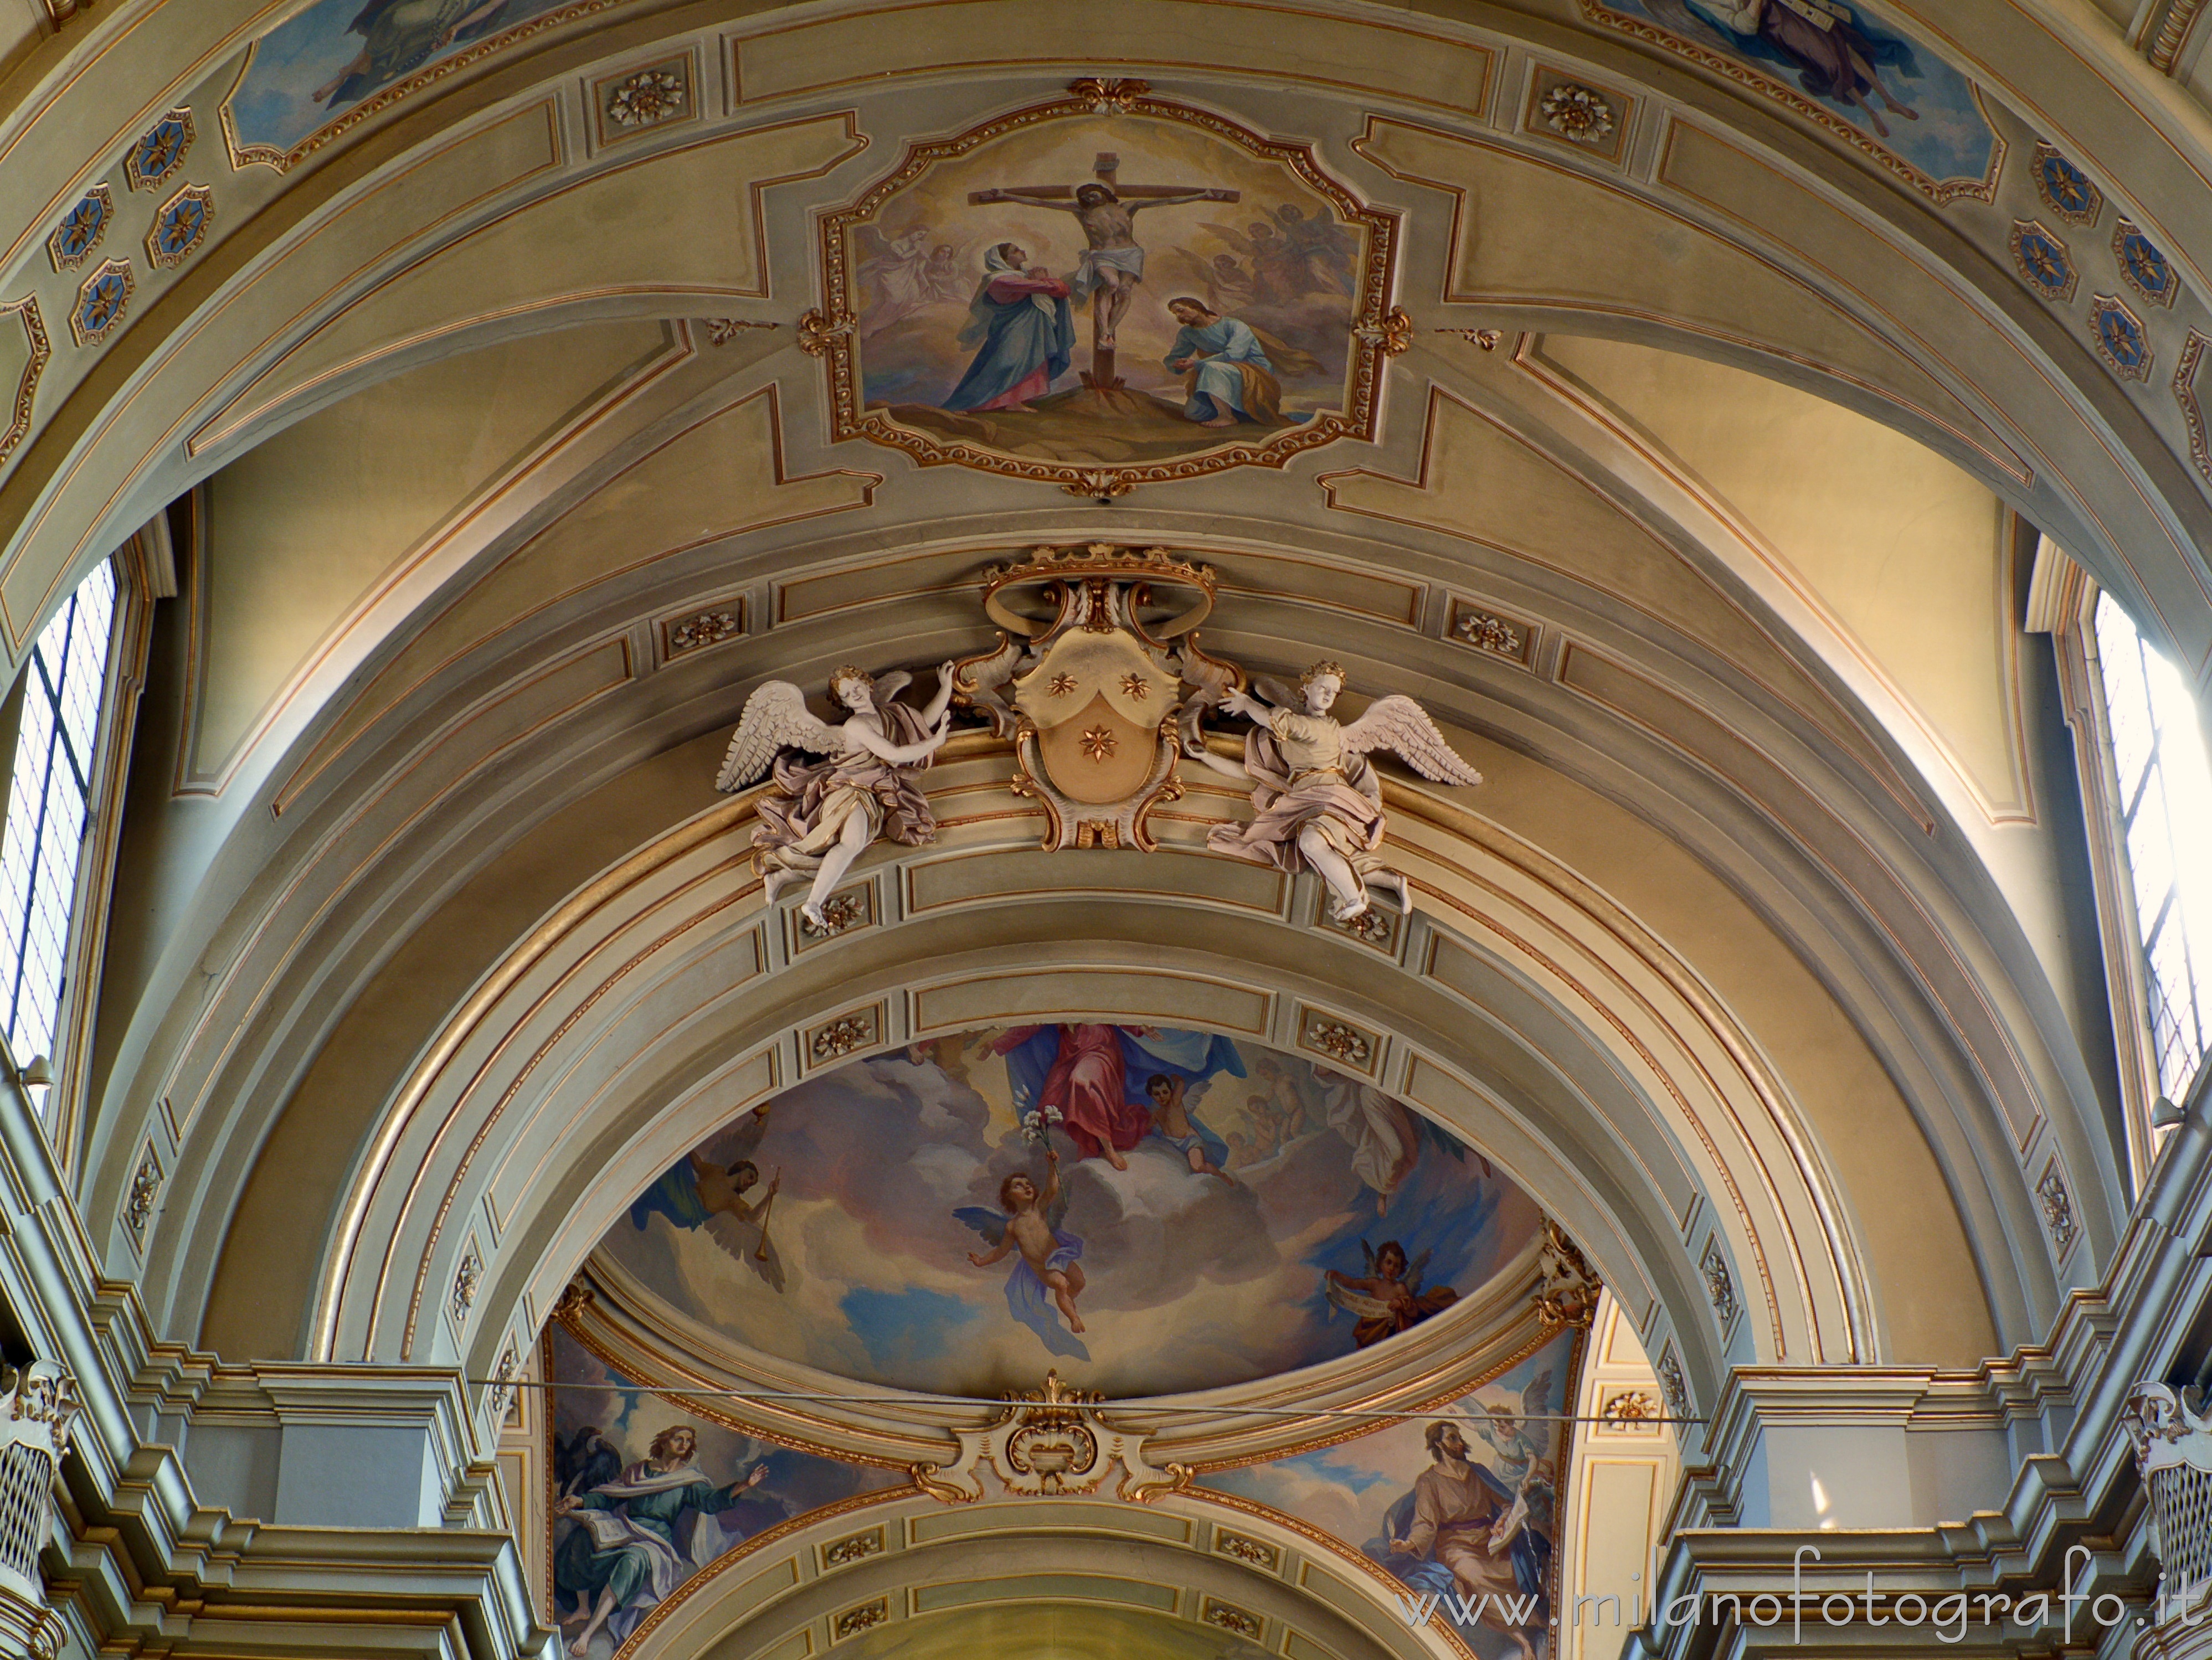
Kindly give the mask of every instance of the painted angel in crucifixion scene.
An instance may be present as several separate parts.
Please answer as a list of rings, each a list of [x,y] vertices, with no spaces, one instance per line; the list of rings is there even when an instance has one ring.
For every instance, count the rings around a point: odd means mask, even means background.
[[[793,886],[811,882],[801,914],[816,928],[827,928],[822,907],[860,855],[878,838],[915,846],[934,839],[936,824],[929,803],[913,780],[948,737],[954,665],[942,664],[935,696],[920,711],[894,700],[913,678],[903,670],[876,679],[854,666],[840,667],[830,678],[831,700],[847,712],[846,719],[833,725],[809,712],[800,688],[779,680],[764,682],[749,699],[717,778],[718,791],[743,790],[773,766],[774,789],[759,801],[753,839],[757,865],[771,902]]]
[[[1404,876],[1384,867],[1380,851],[1385,832],[1380,781],[1368,757],[1375,750],[1390,750],[1425,779],[1454,785],[1478,785],[1482,776],[1452,749],[1425,711],[1411,698],[1395,694],[1376,700],[1358,720],[1342,724],[1330,712],[1344,685],[1344,670],[1336,663],[1323,661],[1309,669],[1298,682],[1296,707],[1233,689],[1222,706],[1255,722],[1241,764],[1211,754],[1200,738],[1186,742],[1185,753],[1216,771],[1252,784],[1254,815],[1249,823],[1216,825],[1207,837],[1210,850],[1289,871],[1311,867],[1328,885],[1332,917],[1346,922],[1367,912],[1376,892],[1390,893],[1402,908],[1409,903]]]

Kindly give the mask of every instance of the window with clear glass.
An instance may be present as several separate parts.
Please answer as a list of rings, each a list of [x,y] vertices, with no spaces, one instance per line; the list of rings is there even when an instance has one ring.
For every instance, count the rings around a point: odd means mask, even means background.
[[[2182,673],[2144,641],[2129,615],[2107,595],[2098,597],[2094,624],[2118,787],[2116,800],[2148,972],[2148,1017],[2161,1092],[2174,1100],[2183,1100],[2212,1047],[2212,770],[2192,691]]]
[[[0,846],[0,1009],[6,1013],[6,1037],[17,1065],[52,1051],[65,984],[68,944],[79,860],[88,824],[92,771],[117,594],[112,567],[105,562],[88,577],[40,634],[23,672],[20,724]]]

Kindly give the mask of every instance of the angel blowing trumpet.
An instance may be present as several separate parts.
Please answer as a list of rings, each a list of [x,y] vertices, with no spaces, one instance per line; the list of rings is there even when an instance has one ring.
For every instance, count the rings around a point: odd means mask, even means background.
[[[769,901],[803,881],[812,883],[800,912],[817,930],[827,927],[822,907],[856,859],[879,837],[915,846],[934,840],[937,821],[912,776],[926,767],[949,736],[953,664],[939,666],[938,690],[921,711],[894,700],[913,677],[902,670],[876,679],[854,666],[841,667],[830,676],[829,693],[848,718],[833,725],[808,712],[801,688],[783,681],[767,681],[750,695],[726,753],[715,787],[726,792],[744,789],[773,766],[774,789],[759,801],[753,838],[756,862]]]
[[[1218,772],[1252,783],[1254,816],[1247,824],[1217,824],[1208,834],[1207,846],[1215,851],[1288,871],[1311,867],[1328,886],[1332,917],[1347,922],[1369,910],[1373,892],[1392,893],[1402,909],[1409,903],[1405,877],[1384,867],[1380,852],[1386,828],[1379,779],[1367,757],[1372,750],[1390,750],[1425,779],[1454,785],[1480,785],[1482,776],[1452,749],[1425,711],[1409,696],[1390,695],[1376,700],[1357,721],[1342,724],[1329,713],[1345,684],[1342,666],[1324,661],[1310,667],[1298,682],[1295,709],[1280,688],[1270,688],[1275,703],[1234,689],[1222,700],[1224,707],[1254,722],[1241,764],[1213,756],[1198,737],[1187,742],[1184,753]]]

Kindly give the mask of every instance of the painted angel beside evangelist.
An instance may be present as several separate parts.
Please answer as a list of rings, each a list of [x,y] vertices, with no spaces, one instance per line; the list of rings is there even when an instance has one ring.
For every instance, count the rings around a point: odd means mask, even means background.
[[[773,766],[774,789],[760,799],[753,839],[757,869],[770,901],[794,886],[811,881],[800,912],[817,930],[827,927],[822,907],[855,860],[878,838],[915,846],[934,839],[936,824],[927,800],[913,781],[948,737],[954,666],[948,662],[939,669],[939,690],[920,711],[894,700],[913,677],[902,670],[877,680],[854,666],[841,667],[830,678],[831,700],[849,712],[835,725],[809,712],[800,688],[781,680],[764,682],[749,699],[715,782],[718,791],[744,789]]]
[[[1342,724],[1329,713],[1344,686],[1344,669],[1324,661],[1308,669],[1297,684],[1298,709],[1266,702],[1240,689],[1227,694],[1223,706],[1255,722],[1241,764],[1214,756],[1198,740],[1186,744],[1186,754],[1219,772],[1252,783],[1254,815],[1249,823],[1215,825],[1207,837],[1210,850],[1288,871],[1310,867],[1322,878],[1330,893],[1330,915],[1349,922],[1368,911],[1375,892],[1392,893],[1402,908],[1409,903],[1404,876],[1384,867],[1380,851],[1385,831],[1380,782],[1368,758],[1374,750],[1392,750],[1424,778],[1454,785],[1480,785],[1482,776],[1455,753],[1423,707],[1408,696],[1391,695],[1376,700],[1358,720]]]

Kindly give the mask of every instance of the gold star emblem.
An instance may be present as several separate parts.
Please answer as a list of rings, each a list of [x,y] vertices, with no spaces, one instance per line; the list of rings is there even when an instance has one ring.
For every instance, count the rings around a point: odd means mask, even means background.
[[[1054,675],[1049,684],[1050,695],[1063,696],[1073,693],[1076,688],[1077,682],[1074,676],[1066,673]]]
[[[1095,762],[1102,763],[1115,754],[1117,746],[1115,736],[1104,726],[1086,729],[1080,736],[1080,743],[1085,753]]]
[[[1149,682],[1141,674],[1133,671],[1124,676],[1121,682],[1121,688],[1127,696],[1135,700],[1143,700],[1149,696]]]

